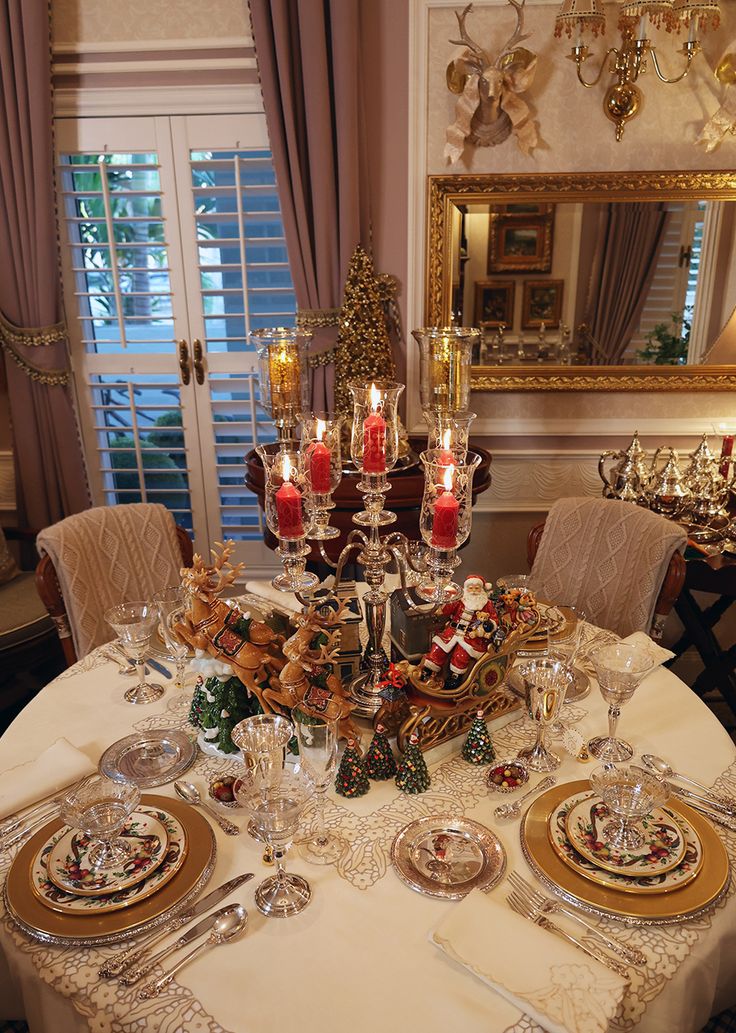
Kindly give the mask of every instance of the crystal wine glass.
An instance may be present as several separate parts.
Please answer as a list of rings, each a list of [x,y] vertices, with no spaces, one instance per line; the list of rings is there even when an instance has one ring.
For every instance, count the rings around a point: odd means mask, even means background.
[[[665,781],[639,767],[627,765],[609,765],[596,769],[590,776],[591,787],[600,795],[604,803],[613,816],[613,820],[603,827],[603,833],[607,838],[605,842],[616,849],[630,851],[639,849],[644,844],[644,836],[637,824],[655,808],[665,803],[669,795],[669,786]]]
[[[189,653],[189,647],[179,639],[173,629],[172,624],[185,608],[185,592],[181,585],[167,587],[154,595],[154,602],[158,610],[161,629],[167,649],[175,662],[175,684],[178,689],[183,688],[183,679]]]
[[[272,786],[277,784],[283,771],[286,747],[294,734],[293,726],[287,718],[276,714],[258,714],[245,719],[235,725],[231,733],[232,742],[241,750],[246,767],[254,782],[264,793]],[[264,840],[255,823],[251,821],[248,827],[248,833],[257,840]]]
[[[117,782],[97,773],[87,777],[62,799],[60,811],[63,821],[97,841],[90,851],[89,860],[92,868],[107,868],[123,864],[128,861],[132,853],[131,847],[120,834],[126,822],[139,802],[140,792],[138,786],[131,782]]]
[[[574,684],[574,673],[560,661],[548,659],[538,659],[522,664],[517,670],[524,684],[526,704],[529,716],[538,726],[536,742],[533,746],[520,750],[518,756],[526,761],[529,768],[536,771],[555,771],[561,763],[561,758],[546,747],[547,730],[557,721],[567,692]]]
[[[280,779],[266,788],[259,784],[249,770],[236,786],[236,797],[248,810],[256,827],[271,848],[277,865],[277,873],[263,881],[256,889],[255,899],[258,909],[265,915],[271,917],[288,917],[300,913],[311,900],[311,887],[303,877],[285,871],[283,859],[295,835],[301,815],[315,791],[315,784],[310,774],[302,768],[294,771],[282,771]]]
[[[607,764],[628,761],[635,752],[629,743],[615,736],[621,706],[631,698],[643,677],[652,669],[652,659],[633,646],[621,642],[604,646],[592,652],[590,659],[595,670],[602,698],[609,704],[608,716],[609,728],[608,735],[598,736],[590,740],[587,748],[592,755]]]
[[[303,857],[312,863],[323,864],[335,863],[341,855],[345,845],[342,839],[326,829],[324,816],[327,791],[334,776],[338,745],[338,731],[339,707],[332,701],[327,701],[332,705],[319,717],[314,717],[297,708],[292,709],[291,715],[299,745],[299,766],[304,768],[314,780],[317,805],[317,830],[299,842],[299,850]]]
[[[124,697],[126,701],[136,704],[144,704],[156,701],[164,694],[164,687],[158,683],[145,681],[145,659],[150,650],[150,640],[159,619],[158,611],[152,602],[144,601],[135,601],[120,604],[109,609],[105,613],[104,618],[117,634],[124,650],[132,659],[138,670],[139,683],[125,692]]]

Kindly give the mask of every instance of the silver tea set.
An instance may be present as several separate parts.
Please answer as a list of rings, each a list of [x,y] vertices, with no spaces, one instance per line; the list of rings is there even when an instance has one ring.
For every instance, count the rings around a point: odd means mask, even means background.
[[[671,518],[705,526],[720,518],[729,518],[724,510],[731,491],[736,492],[735,467],[736,457],[718,455],[709,447],[707,434],[703,434],[700,445],[688,456],[690,463],[683,471],[677,451],[669,445],[658,447],[650,460],[645,450],[641,445],[637,430],[625,451],[605,450],[599,458],[598,469],[603,485],[603,497],[632,502]]]

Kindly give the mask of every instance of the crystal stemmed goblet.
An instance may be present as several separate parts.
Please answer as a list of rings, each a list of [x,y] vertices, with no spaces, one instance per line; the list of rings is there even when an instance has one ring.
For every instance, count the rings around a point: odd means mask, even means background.
[[[533,746],[519,751],[519,757],[525,760],[529,768],[536,771],[551,771],[560,766],[561,758],[549,750],[546,745],[547,731],[559,717],[566,693],[574,685],[574,675],[562,662],[549,659],[539,659],[524,663],[518,668],[518,672],[524,683],[526,704],[529,716],[537,725],[537,739]]]
[[[104,616],[106,621],[117,634],[124,650],[132,659],[138,670],[139,683],[125,692],[124,697],[126,701],[136,704],[150,703],[160,698],[164,692],[163,685],[145,680],[145,659],[149,652],[151,636],[159,619],[158,611],[153,603],[145,601],[134,601],[119,604],[107,610]]]
[[[609,706],[608,715],[609,731],[607,736],[597,736],[588,742],[588,752],[605,763],[619,763],[631,759],[634,751],[629,743],[615,736],[621,706],[631,698],[643,677],[653,668],[651,659],[632,646],[622,643],[614,643],[602,647],[592,652],[590,658],[595,670],[601,694]]]
[[[231,733],[232,742],[241,750],[246,768],[256,786],[264,792],[279,782],[284,767],[286,746],[295,733],[291,722],[281,715],[273,714],[259,714],[247,718],[235,725]],[[263,839],[255,823],[251,821],[248,827],[248,834],[259,840]]]
[[[184,673],[189,653],[189,647],[179,639],[173,629],[172,625],[184,608],[185,602],[185,590],[179,585],[167,587],[154,595],[154,602],[158,610],[162,634],[168,651],[175,662],[175,684],[178,689],[183,688]]]
[[[60,811],[63,821],[97,841],[88,854],[91,868],[106,868],[123,864],[131,857],[131,846],[120,835],[127,820],[139,802],[140,792],[138,786],[130,782],[117,782],[95,773],[87,777],[62,799]]]
[[[332,701],[327,701],[333,705],[318,717],[311,716],[298,708],[293,709],[291,715],[299,745],[299,766],[304,768],[314,780],[317,806],[317,828],[312,834],[298,842],[300,853],[306,860],[316,864],[326,864],[335,863],[341,855],[345,845],[342,839],[326,829],[324,816],[327,791],[333,779],[337,755],[339,707]]]
[[[628,765],[609,765],[596,769],[590,776],[591,787],[598,792],[614,819],[602,828],[606,843],[618,850],[636,851],[644,844],[644,836],[637,824],[655,808],[665,803],[669,795],[669,786],[665,781],[639,767]]]
[[[315,791],[315,782],[305,768],[292,771],[282,770],[279,780],[265,788],[257,783],[251,770],[236,785],[236,797],[248,810],[256,827],[271,848],[277,865],[277,873],[263,881],[256,889],[255,899],[258,909],[265,915],[271,917],[289,917],[302,911],[311,900],[311,887],[303,877],[285,871],[283,859],[296,833],[301,815]]]

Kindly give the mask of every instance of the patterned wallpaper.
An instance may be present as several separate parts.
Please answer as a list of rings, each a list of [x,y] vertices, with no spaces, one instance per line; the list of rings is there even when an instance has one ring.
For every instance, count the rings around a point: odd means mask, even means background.
[[[127,41],[229,38],[250,36],[247,0],[52,0],[54,43],[92,43]]]

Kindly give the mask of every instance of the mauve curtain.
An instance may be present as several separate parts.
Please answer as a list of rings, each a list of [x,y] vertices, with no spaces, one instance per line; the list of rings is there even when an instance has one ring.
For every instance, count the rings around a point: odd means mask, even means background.
[[[2,92],[0,115],[0,341],[4,352],[14,444],[18,516],[28,526],[39,529],[89,506],[87,482],[70,389],[66,331],[61,319],[57,232],[54,201],[51,69],[49,6],[47,0],[3,0],[0,9],[0,81]]]
[[[606,204],[601,213],[598,243],[591,276],[586,319],[592,337],[601,348],[593,357],[595,364],[619,364],[638,325],[656,265],[667,219],[663,205],[646,202],[627,202]]]
[[[361,239],[368,240],[369,214],[361,135],[362,116],[359,46],[359,0],[250,0],[251,18],[261,85],[297,302],[300,310],[331,310],[340,308],[344,282],[352,252]],[[332,365],[314,369],[312,388],[312,408],[332,410],[334,375]],[[311,352],[318,353],[335,344],[336,328],[315,330]]]

